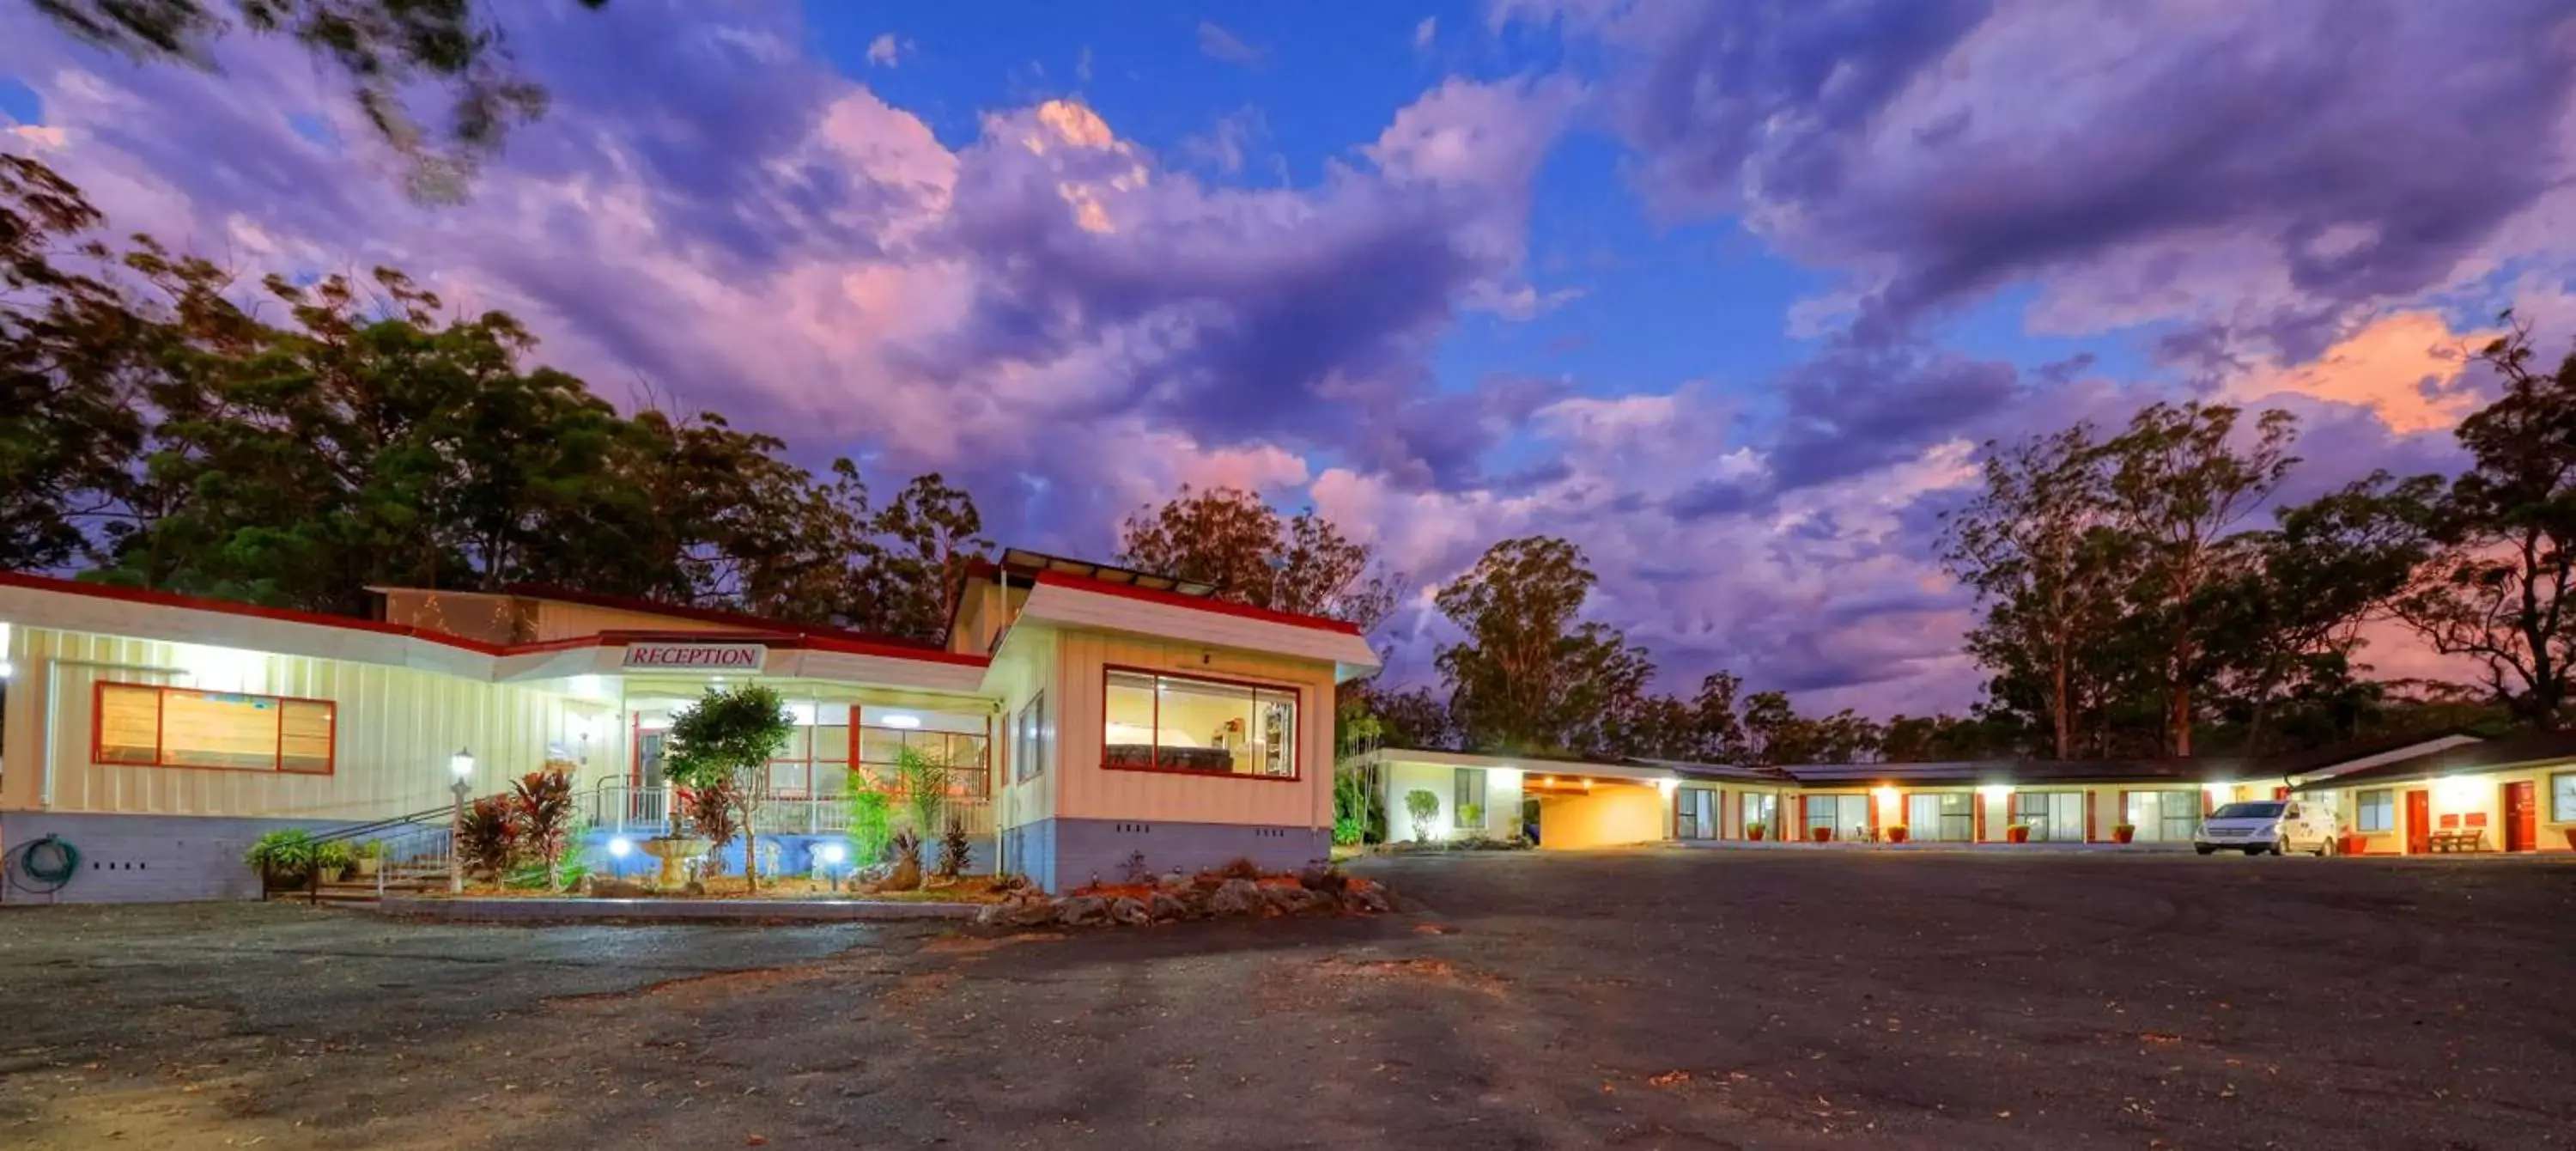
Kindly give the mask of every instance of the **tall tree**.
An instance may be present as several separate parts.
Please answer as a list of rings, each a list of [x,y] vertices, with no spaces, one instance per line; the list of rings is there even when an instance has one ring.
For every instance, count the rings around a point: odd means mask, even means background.
[[[2239,408],[2194,403],[2152,405],[2138,413],[2123,434],[2104,446],[2110,463],[2108,483],[2113,520],[2136,545],[2142,608],[2157,619],[2165,712],[2165,754],[2192,755],[2194,686],[2206,676],[2206,599],[2211,588],[2228,577],[2222,540],[2267,499],[2298,460],[2288,452],[2296,437],[2296,420],[2287,412],[2270,409],[2257,418],[2250,443],[2234,444]]]
[[[1173,499],[1130,516],[1123,524],[1119,563],[1138,569],[1211,586],[1216,597],[1254,606],[1342,620],[1370,635],[1389,614],[1402,593],[1403,579],[1376,562],[1372,546],[1353,539],[1311,507],[1284,521],[1258,493],[1227,487],[1197,490],[1185,485]]]
[[[2536,358],[2528,328],[2506,312],[2507,334],[2491,343],[2477,357],[2506,383],[2503,397],[2464,420],[2456,432],[2473,461],[2443,497],[2420,511],[2440,551],[2398,603],[2399,615],[2440,652],[2468,657],[2482,665],[2491,696],[2522,722],[2548,731],[2564,722],[2571,663],[2576,663],[2576,622],[2569,609],[2570,575],[2576,575],[2576,353],[2551,366]]]
[[[983,524],[971,495],[934,472],[918,476],[875,518],[875,541],[862,579],[872,595],[870,618],[857,621],[864,629],[927,640],[943,636],[969,561],[988,555],[993,544],[982,536]]]
[[[1462,642],[1440,648],[1436,662],[1451,689],[1450,712],[1471,748],[1564,751],[1593,738],[1582,726],[1592,718],[1584,709],[1619,703],[1639,678],[1631,649],[1613,629],[1576,620],[1596,579],[1578,548],[1563,539],[1530,536],[1494,544],[1469,572],[1439,590],[1434,600],[1439,610],[1465,634]]]
[[[2219,566],[2230,573],[2210,597],[2210,649],[2221,686],[2245,718],[2241,752],[2258,755],[2267,752],[2278,708],[2300,699],[2349,712],[2362,625],[2382,612],[2404,589],[2429,552],[2419,514],[2408,514],[2438,494],[2439,480],[2429,475],[2401,481],[2381,471],[2304,505],[2277,509],[2274,529],[2242,533],[2225,542],[2232,558]]]
[[[214,42],[238,26],[255,35],[286,36],[341,72],[351,84],[357,107],[380,137],[412,161],[411,188],[423,199],[453,199],[461,194],[484,158],[499,148],[512,126],[541,117],[548,103],[545,88],[519,74],[498,25],[483,16],[474,0],[234,0],[227,6],[219,0],[32,0],[35,8],[76,37],[143,61],[171,61],[211,70]],[[446,126],[433,131],[411,111],[406,98],[424,87],[445,87],[454,97]],[[574,0],[584,9],[600,9],[607,0]]]
[[[123,496],[146,430],[132,384],[147,324],[110,285],[57,264],[102,217],[76,187],[33,158],[0,154],[0,569],[49,569],[69,563],[87,547],[84,521],[113,507]]]
[[[1969,634],[1970,649],[1987,666],[2037,688],[2050,751],[2060,760],[2075,757],[2088,654],[2116,624],[2126,568],[2126,545],[2114,525],[2108,481],[2100,465],[2102,450],[2089,424],[2007,446],[1988,443],[1982,469],[1983,489],[1969,505],[1946,516],[1942,555],[1947,567],[1973,589],[1987,614]]]

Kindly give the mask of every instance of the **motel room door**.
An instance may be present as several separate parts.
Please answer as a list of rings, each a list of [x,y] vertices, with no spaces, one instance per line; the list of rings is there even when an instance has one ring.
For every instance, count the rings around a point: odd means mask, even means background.
[[[2428,852],[2431,823],[2429,807],[2429,791],[2422,789],[2414,789],[2405,792],[2406,836],[2408,854],[2424,854]]]
[[[2509,852],[2529,852],[2537,849],[2537,811],[2536,782],[2527,780],[2506,783],[2504,787],[2504,849]]]

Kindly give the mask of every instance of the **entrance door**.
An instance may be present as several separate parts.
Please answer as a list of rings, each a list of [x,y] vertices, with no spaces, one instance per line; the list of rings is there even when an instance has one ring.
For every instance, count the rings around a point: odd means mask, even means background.
[[[2504,788],[2504,826],[2505,851],[2524,852],[2537,850],[2537,811],[2536,782],[2526,781],[2508,782]]]
[[[2408,854],[2423,854],[2429,851],[2430,818],[2429,805],[2429,792],[2422,789],[2408,790],[2405,795],[2407,850]]]

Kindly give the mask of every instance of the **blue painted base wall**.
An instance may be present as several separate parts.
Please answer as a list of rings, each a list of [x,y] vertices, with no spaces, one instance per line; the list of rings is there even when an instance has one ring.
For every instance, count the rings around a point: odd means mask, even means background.
[[[816,851],[828,843],[848,844],[847,837],[835,834],[796,834],[760,834],[760,852],[766,862],[764,873],[801,876],[817,874],[823,861]],[[594,830],[583,837],[584,862],[599,874],[614,874],[636,880],[651,876],[659,865],[640,850],[631,850],[621,866],[608,846],[619,834]],[[994,845],[988,836],[971,840],[967,874],[991,874]],[[746,845],[739,837],[721,852],[724,874],[741,875]],[[924,846],[923,867],[934,867],[937,861],[938,845],[935,841]],[[627,832],[623,837],[637,841],[648,836]],[[851,859],[843,868],[854,870],[857,862]]]
[[[1245,857],[1266,871],[1293,870],[1330,857],[1329,829],[1221,824],[1066,819],[1051,819],[1003,831],[1004,868],[1018,870],[1048,892],[1059,892],[1097,881],[1118,882],[1126,878],[1131,857],[1141,854],[1144,868],[1160,876],[1176,869],[1188,875]]]
[[[354,825],[352,821],[65,813],[13,811],[0,813],[0,855],[13,855],[27,843],[49,834],[58,835],[82,855],[79,874],[52,896],[34,894],[0,882],[0,902],[169,902],[259,898],[259,878],[241,859],[252,842],[268,831],[299,827],[318,831]]]

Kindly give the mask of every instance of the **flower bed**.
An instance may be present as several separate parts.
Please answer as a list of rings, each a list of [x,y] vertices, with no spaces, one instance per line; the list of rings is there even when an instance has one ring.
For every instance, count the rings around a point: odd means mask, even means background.
[[[1383,885],[1317,866],[1298,873],[1203,872],[1189,879],[1175,876],[1156,881],[1090,885],[1054,898],[1032,888],[1015,892],[986,907],[976,918],[980,924],[1014,927],[1133,925],[1203,919],[1387,913],[1392,907]]]

